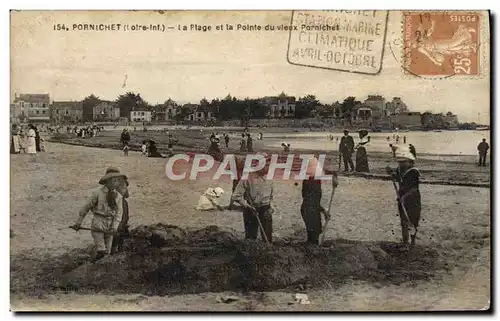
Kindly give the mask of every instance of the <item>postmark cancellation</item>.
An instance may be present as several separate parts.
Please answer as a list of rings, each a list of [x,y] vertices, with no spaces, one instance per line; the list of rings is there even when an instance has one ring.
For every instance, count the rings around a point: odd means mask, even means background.
[[[321,11],[293,11],[291,21],[291,28],[288,46],[287,59],[289,63],[296,65],[372,75],[377,74],[381,71],[387,26],[388,11],[374,10],[325,10]]]

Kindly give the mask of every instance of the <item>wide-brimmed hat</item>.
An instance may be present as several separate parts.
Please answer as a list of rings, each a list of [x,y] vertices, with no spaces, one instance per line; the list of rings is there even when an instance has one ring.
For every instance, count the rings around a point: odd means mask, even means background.
[[[415,161],[416,159],[413,153],[412,154],[408,145],[403,145],[405,146],[398,146],[397,150],[396,151],[396,160],[399,161],[403,161],[410,160]]]
[[[121,173],[120,173],[119,169],[113,167],[109,167],[106,171],[105,175],[99,180],[99,184],[105,184],[106,181],[112,178],[117,177],[121,177],[125,179],[128,179],[126,175]]]

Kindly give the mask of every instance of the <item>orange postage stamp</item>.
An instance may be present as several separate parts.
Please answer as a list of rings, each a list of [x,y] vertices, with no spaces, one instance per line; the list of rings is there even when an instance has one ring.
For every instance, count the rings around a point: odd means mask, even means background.
[[[478,76],[480,72],[480,25],[481,14],[477,12],[451,11],[432,12],[418,11],[403,12],[404,23],[404,44],[403,61],[405,72],[420,76],[443,77],[456,76]]]

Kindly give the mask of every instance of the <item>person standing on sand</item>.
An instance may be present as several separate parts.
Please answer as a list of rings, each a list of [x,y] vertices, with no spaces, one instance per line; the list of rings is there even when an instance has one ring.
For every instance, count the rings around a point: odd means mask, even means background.
[[[369,143],[368,131],[366,130],[360,130],[359,133],[360,141],[356,147],[356,169],[355,167],[356,172],[369,172],[368,158],[365,146]]]
[[[93,217],[91,225],[91,233],[97,253],[94,262],[111,253],[113,238],[117,231],[123,216],[123,197],[117,190],[123,190],[123,185],[127,179],[126,175],[120,173],[118,169],[112,168],[108,168],[105,175],[99,180],[99,184],[103,185],[98,191],[94,192],[81,209],[76,223],[70,227],[77,231],[81,228],[82,222],[89,211],[93,211]]]
[[[393,158],[395,159],[396,157],[396,151],[398,148],[398,147],[392,144],[389,144],[389,146],[391,149]]]
[[[482,141],[478,144],[477,148],[479,153],[479,166],[486,166],[486,159],[487,153],[489,149],[489,145],[486,141],[486,139],[482,139]]]
[[[120,137],[120,142],[121,142],[123,147],[128,146],[128,144],[131,138],[129,133],[127,129],[125,128],[122,133]]]
[[[35,141],[36,151],[38,152],[42,151],[41,150],[40,140],[41,140],[39,131],[37,127],[36,126],[34,127],[35,133]]]
[[[172,156],[174,154],[173,145],[178,142],[178,140],[173,138],[173,135],[170,133],[168,133],[168,138],[167,145],[169,156]]]
[[[346,173],[349,169],[348,166],[350,166],[351,171],[354,171],[354,164],[352,160],[352,155],[354,151],[355,144],[354,143],[354,139],[349,135],[349,131],[348,130],[344,130],[344,136],[341,138],[339,148],[339,152],[341,153],[344,163],[344,170]]]
[[[246,146],[247,148],[246,140],[246,136],[244,132],[242,135],[240,146],[240,152],[246,152]]]
[[[227,133],[225,134],[224,135],[225,145],[227,149],[229,147],[229,143],[230,139],[229,135]]]
[[[415,155],[411,152],[409,147],[399,147],[396,156],[398,167],[394,170],[389,167],[386,168],[391,177],[398,182],[399,186],[398,192],[398,196],[401,202],[398,201],[398,209],[401,223],[403,243],[407,245],[410,238],[407,219],[406,220],[402,206],[406,209],[406,214],[417,231],[421,213],[421,195],[419,189],[419,184],[420,172],[414,165],[416,159]],[[416,239],[416,231],[415,235],[411,235],[411,245],[415,245]]]
[[[253,151],[253,140],[250,134],[251,133],[247,133],[247,152],[248,152],[252,153]]]
[[[272,242],[272,215],[274,211],[272,207],[273,195],[273,181],[265,179],[269,165],[270,158],[266,153],[260,154],[266,158],[266,166],[261,170],[249,173],[248,179],[241,179],[234,190],[231,198],[231,202],[242,207],[245,233],[245,239],[257,239],[259,227],[259,219],[263,229],[265,234],[261,234],[262,238],[267,240],[268,242]]]
[[[128,188],[129,184],[127,178],[124,179],[124,184],[120,184],[117,190],[122,196],[122,201],[123,213],[122,218],[118,226],[116,235],[113,238],[111,253],[119,252],[123,250],[124,239],[129,236],[129,224],[128,226],[129,218],[129,207],[128,203],[129,193]],[[118,169],[109,168],[105,174],[114,173],[119,173]]]
[[[19,135],[19,130],[17,125],[15,124],[12,125],[11,140],[11,146],[10,153],[15,154],[19,154],[21,150],[21,145]]]
[[[29,124],[28,127],[29,129],[27,133],[27,153],[30,154],[36,154],[36,136],[35,127],[31,124]]]
[[[300,210],[306,227],[307,237],[307,243],[318,245],[319,243],[319,237],[322,232],[321,212],[325,215],[325,219],[329,220],[330,215],[321,204],[322,204],[322,183],[320,179],[314,179],[317,167],[321,166],[316,157],[309,163],[306,174],[311,178],[302,181],[302,204]],[[333,175],[332,182],[334,188],[338,186],[338,179],[336,175]]]
[[[148,153],[147,142],[148,141],[144,140],[143,139],[141,147],[142,155],[143,156],[147,156]]]

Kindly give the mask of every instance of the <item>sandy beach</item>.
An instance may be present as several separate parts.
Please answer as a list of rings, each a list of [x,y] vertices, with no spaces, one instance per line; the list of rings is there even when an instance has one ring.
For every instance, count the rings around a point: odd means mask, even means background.
[[[211,225],[233,229],[242,239],[243,227],[241,213],[236,211],[198,212],[195,208],[200,194],[208,187],[219,185],[226,191],[230,191],[230,183],[215,183],[209,180],[171,182],[166,179],[164,169],[166,160],[146,158],[132,150],[127,158],[117,149],[83,147],[65,144],[47,143],[47,151],[33,156],[25,154],[11,156],[11,293],[11,309],[16,311],[25,310],[81,310],[208,311],[224,310],[245,311],[278,310],[324,310],[346,311],[484,309],[489,308],[490,280],[490,189],[481,187],[421,184],[423,203],[421,224],[418,237],[418,245],[436,251],[447,267],[436,272],[430,280],[418,280],[399,283],[349,279],[339,285],[297,290],[308,294],[311,305],[291,304],[293,292],[280,290],[264,292],[236,293],[231,292],[153,296],[136,293],[111,295],[92,291],[62,292],[45,287],[48,269],[67,272],[75,257],[87,252],[92,242],[89,232],[82,231],[77,233],[66,227],[74,222],[85,197],[98,186],[97,180],[108,166],[115,166],[128,175],[131,184],[130,194],[131,227],[159,223],[176,225],[185,228],[201,228]],[[400,229],[393,187],[388,181],[342,176],[333,203],[333,220],[326,239],[345,239],[355,241],[400,241]],[[298,209],[301,201],[300,186],[276,181],[275,192],[274,234],[277,240],[289,237],[305,238],[305,228]],[[477,182],[489,181],[489,170],[478,168],[472,163],[459,162],[450,171],[450,163],[441,163],[442,173],[435,171],[430,175],[458,176],[459,172]],[[218,303],[216,297],[230,294],[239,297],[234,303]],[[92,216],[90,213],[83,224],[88,225]],[[331,187],[324,187],[324,193],[330,193]],[[425,162],[422,167],[431,165]]]

